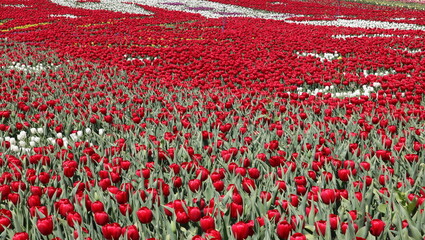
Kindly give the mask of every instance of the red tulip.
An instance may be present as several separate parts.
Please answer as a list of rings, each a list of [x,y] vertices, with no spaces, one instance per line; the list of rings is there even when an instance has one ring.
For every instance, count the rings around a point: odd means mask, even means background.
[[[254,180],[253,180],[249,178],[244,178],[242,181],[242,187],[245,192],[250,193],[251,193],[251,189],[254,190],[256,189],[256,186]]]
[[[119,206],[119,210],[121,214],[125,216],[126,215],[132,212],[132,210],[131,206],[127,203],[123,204],[120,204]]]
[[[140,238],[139,232],[136,226],[132,225],[130,225],[130,226],[122,228],[122,234],[123,236],[127,235],[127,239],[130,240],[139,240]]]
[[[120,237],[122,233],[122,229],[118,223],[112,223],[102,226],[102,231],[103,237],[109,240],[118,240]]]
[[[70,212],[72,213],[68,213],[66,217],[68,224],[70,227],[74,227],[75,223],[78,223],[80,225],[82,222],[82,218],[80,214],[76,212]]]
[[[107,224],[109,221],[109,215],[105,212],[96,212],[94,215],[95,221],[97,224],[102,226]]]
[[[338,227],[340,223],[340,219],[338,215],[334,214],[330,214],[329,217],[330,227],[332,230],[336,230]]]
[[[377,237],[377,236],[381,235],[386,225],[382,220],[378,219],[375,219],[371,220],[370,232],[372,235]]]
[[[322,191],[321,189],[320,195],[322,202],[326,204],[330,204],[336,201],[336,197],[335,190],[331,189],[323,189]]]
[[[201,180],[197,179],[191,179],[193,180],[189,180],[188,186],[189,184],[189,188],[192,192],[196,192],[199,191],[202,185],[202,184]]]
[[[190,220],[188,215],[184,210],[180,210],[175,212],[176,218],[176,222],[177,222],[181,224],[185,224],[189,222]]]
[[[341,233],[345,234],[349,227],[349,223],[345,222],[342,222],[344,223],[341,223]],[[358,225],[356,223],[352,223],[353,229],[354,227],[354,232],[357,232],[358,230]]]
[[[38,219],[36,224],[37,228],[40,232],[41,234],[46,236],[52,233],[53,231],[53,221],[51,216],[49,216],[44,218]]]
[[[214,218],[213,218],[210,216],[205,216],[200,219],[200,223],[201,229],[205,232],[206,232],[211,229],[215,229],[215,223]]]
[[[95,213],[98,212],[103,212],[104,210],[104,204],[100,201],[94,201],[96,202],[92,202],[91,205],[91,211]]]
[[[27,202],[27,203],[30,208],[33,207],[37,206],[41,206],[41,201],[40,196],[36,195],[32,195],[28,197]]]
[[[150,209],[146,207],[141,207],[136,213],[138,218],[141,223],[146,224],[151,222],[153,218],[153,214],[151,210]]]
[[[0,216],[0,233],[4,231],[6,229],[4,228],[8,228],[10,227],[12,222],[11,223],[11,218],[8,217],[3,215],[4,216]]]
[[[324,236],[326,232],[326,229],[327,221],[323,220],[319,220],[314,223],[315,227],[315,231],[320,235]]]
[[[18,232],[20,233],[15,233],[13,237],[12,236],[12,240],[29,240],[29,234],[25,232]]]
[[[201,219],[202,215],[201,210],[197,207],[188,207],[188,214],[190,221],[195,222],[199,221]]]
[[[293,234],[290,238],[290,240],[305,240],[307,239],[305,235],[301,233],[297,233]]]
[[[286,221],[283,221],[278,223],[276,231],[279,238],[280,239],[288,239],[288,238],[290,234],[293,229],[291,224]]]
[[[33,217],[42,218],[47,217],[48,213],[47,207],[43,206],[34,206],[36,207],[31,207],[30,210],[30,216]]]
[[[242,215],[243,213],[243,205],[232,202],[229,207],[230,209],[230,216],[233,218],[237,218],[237,217]]]
[[[268,215],[268,219],[271,220],[275,219],[274,220],[274,222],[277,223],[280,221],[281,213],[276,209],[271,209],[273,210],[268,210],[267,215]]]
[[[115,195],[115,197],[117,201],[119,204],[123,204],[128,202],[128,193],[125,191],[118,191]]]
[[[232,232],[234,237],[238,240],[243,240],[247,238],[248,236],[248,225],[244,222],[240,221],[232,225]]]

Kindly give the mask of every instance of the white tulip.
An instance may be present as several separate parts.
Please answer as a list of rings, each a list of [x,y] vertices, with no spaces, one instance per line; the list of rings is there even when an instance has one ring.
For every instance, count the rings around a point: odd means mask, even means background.
[[[21,149],[19,147],[15,145],[11,145],[10,147],[11,151],[16,152],[17,152]]]
[[[72,133],[71,135],[70,133],[70,137],[73,141],[77,141],[78,140],[78,136],[74,133]]]
[[[37,133],[37,129],[35,128],[30,128],[31,135],[32,133],[33,135]]]

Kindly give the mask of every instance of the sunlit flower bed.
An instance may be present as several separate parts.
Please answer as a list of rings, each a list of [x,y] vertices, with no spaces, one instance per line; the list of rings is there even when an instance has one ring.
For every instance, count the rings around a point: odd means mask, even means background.
[[[34,0],[3,0],[0,7],[0,238],[13,240],[36,239],[151,239],[210,239],[289,239],[293,240],[314,239],[425,239],[425,131],[425,13],[421,11],[325,0],[313,1],[292,1],[226,0],[204,1],[202,6],[192,1]]]

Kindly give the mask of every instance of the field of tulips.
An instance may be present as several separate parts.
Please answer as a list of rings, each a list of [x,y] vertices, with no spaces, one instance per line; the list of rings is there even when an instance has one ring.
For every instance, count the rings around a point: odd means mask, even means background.
[[[425,11],[332,0],[216,0],[212,1],[164,0],[1,0],[0,9],[0,238],[17,240],[34,239],[187,240],[274,239],[309,240],[318,239],[417,240],[425,238]]]

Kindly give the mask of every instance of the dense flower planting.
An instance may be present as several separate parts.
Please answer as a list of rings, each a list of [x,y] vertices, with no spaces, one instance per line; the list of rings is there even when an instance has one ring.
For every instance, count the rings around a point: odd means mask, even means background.
[[[196,6],[185,1],[162,2],[167,6],[179,6],[179,11],[138,1],[70,1],[73,5],[63,6],[47,0],[3,0],[0,5],[0,186],[0,238],[5,239],[191,239],[195,240],[208,239],[425,239],[425,131],[425,15],[422,11],[326,0],[312,1],[215,0],[210,2],[238,5],[216,10],[215,5]],[[105,10],[93,8],[114,2]],[[133,13],[136,8],[142,9],[145,14]],[[126,4],[132,11],[122,11]],[[311,24],[320,21],[328,24]]]

